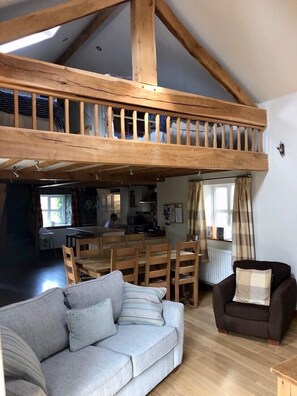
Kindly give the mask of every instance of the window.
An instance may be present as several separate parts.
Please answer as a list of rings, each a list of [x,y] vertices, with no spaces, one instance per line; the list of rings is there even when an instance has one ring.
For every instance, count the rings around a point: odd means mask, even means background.
[[[72,213],[71,206],[71,195],[41,195],[40,200],[41,198],[41,205],[43,220],[43,224],[45,227],[52,226],[52,227],[56,226],[71,225],[71,217]]]
[[[206,184],[203,186],[204,190],[205,207],[206,217],[206,224],[210,232],[208,233],[209,237],[216,239],[232,240],[232,212],[233,208],[234,186],[235,186],[234,182],[219,184],[216,181],[216,184]],[[217,227],[222,227],[224,230],[224,237],[222,238],[217,235]]]

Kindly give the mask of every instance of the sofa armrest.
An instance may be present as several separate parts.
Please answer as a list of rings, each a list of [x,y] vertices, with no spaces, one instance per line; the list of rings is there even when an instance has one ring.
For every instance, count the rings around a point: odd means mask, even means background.
[[[232,301],[235,292],[236,282],[236,278],[234,273],[217,284],[213,288],[213,308],[215,317],[216,325],[218,329],[225,329],[224,319],[225,311],[225,307],[226,303]]]
[[[177,367],[182,362],[183,352],[184,330],[184,305],[180,303],[164,300],[162,301],[163,309],[163,317],[165,321],[165,325],[168,325],[176,328],[177,334],[178,339],[177,344],[174,349],[174,367]]]
[[[43,390],[36,385],[32,383],[22,379],[15,378],[9,377],[5,377],[5,382],[6,396],[46,396],[46,395]]]
[[[269,333],[269,338],[280,342],[281,339],[287,330],[295,313],[296,305],[297,291],[296,280],[293,278],[289,278],[284,281],[275,291],[272,295],[271,298],[269,310],[269,321],[268,325]]]

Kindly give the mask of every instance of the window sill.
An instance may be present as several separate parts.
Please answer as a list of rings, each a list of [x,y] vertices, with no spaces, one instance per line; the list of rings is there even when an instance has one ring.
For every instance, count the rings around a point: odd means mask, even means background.
[[[227,242],[232,243],[232,239],[225,239],[211,238],[207,238],[207,240],[216,241]]]

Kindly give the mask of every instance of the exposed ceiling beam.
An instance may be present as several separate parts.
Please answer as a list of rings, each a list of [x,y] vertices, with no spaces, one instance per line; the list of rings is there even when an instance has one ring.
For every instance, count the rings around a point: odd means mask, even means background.
[[[4,169],[12,166],[16,164],[22,160],[20,159],[11,159],[9,160],[8,160],[0,164],[0,169]]]
[[[156,14],[163,23],[168,29],[184,47],[197,61],[201,63],[216,80],[240,103],[246,105],[255,106],[255,104],[248,94],[243,91],[234,80],[223,68],[210,54],[193,36],[186,28],[176,16],[164,0],[155,0]]]
[[[63,65],[67,62],[67,60],[71,58],[79,49],[91,36],[95,31],[99,29],[102,25],[111,15],[118,6],[113,6],[107,9],[99,11],[99,12],[86,28],[74,39],[72,43],[56,61],[55,63]]]
[[[0,85],[8,87],[17,85],[19,90],[31,91],[33,85],[35,90],[46,95],[54,95],[64,93],[69,98],[88,97],[102,102],[109,101],[116,103],[124,103],[129,106],[141,107],[149,109],[161,109],[164,113],[173,111],[184,115],[189,114],[194,114],[198,117],[206,117],[207,119],[231,122],[236,125],[237,123],[265,127],[267,123],[265,110],[254,107],[187,93],[160,87],[154,87],[150,85],[103,75],[39,61],[6,54],[0,54]]]
[[[71,0],[71,1],[35,11],[31,13],[8,20],[0,23],[0,44],[4,44],[11,41],[39,32],[43,31],[62,24],[72,21],[110,7],[126,2],[128,0]]]
[[[155,11],[155,0],[131,0],[131,40],[132,62],[132,68],[133,80],[153,85],[157,85],[157,61],[156,54],[155,31],[154,21]]]

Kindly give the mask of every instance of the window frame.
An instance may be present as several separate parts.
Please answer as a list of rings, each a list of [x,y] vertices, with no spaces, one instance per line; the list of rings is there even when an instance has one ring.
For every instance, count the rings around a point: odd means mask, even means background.
[[[42,207],[42,203],[41,203],[41,210],[42,214],[43,222],[50,225],[45,225],[45,227],[60,227],[67,226],[71,225],[71,220],[69,224],[68,222],[67,224],[66,206],[66,198],[70,199],[71,195],[69,194],[40,194],[40,202],[43,202],[42,201],[41,198],[46,196],[47,200],[47,209],[43,209]],[[62,205],[61,209],[52,209],[51,206],[51,198],[62,198]],[[53,212],[61,212],[61,215],[62,221],[58,223],[52,221],[50,214]],[[44,216],[44,212],[46,212],[47,221],[45,222]]]
[[[206,213],[206,217],[207,227],[219,227],[221,226],[216,224],[217,213],[227,214],[227,226],[229,230],[231,230],[231,236],[229,232],[226,239],[226,229],[225,232],[224,239],[222,240],[228,241],[232,241],[232,226],[233,206],[234,197],[235,181],[234,179],[227,179],[223,181],[218,180],[214,180],[208,181],[203,182],[204,198],[206,198],[206,194],[210,196],[211,202],[211,213]],[[227,188],[227,209],[216,209],[216,193],[215,195],[216,189],[224,187]],[[213,234],[212,237],[207,239],[220,240],[216,236],[215,238]],[[210,218],[211,220],[211,224],[207,223]],[[206,192],[208,188],[208,192]],[[230,239],[228,236],[230,235]]]

